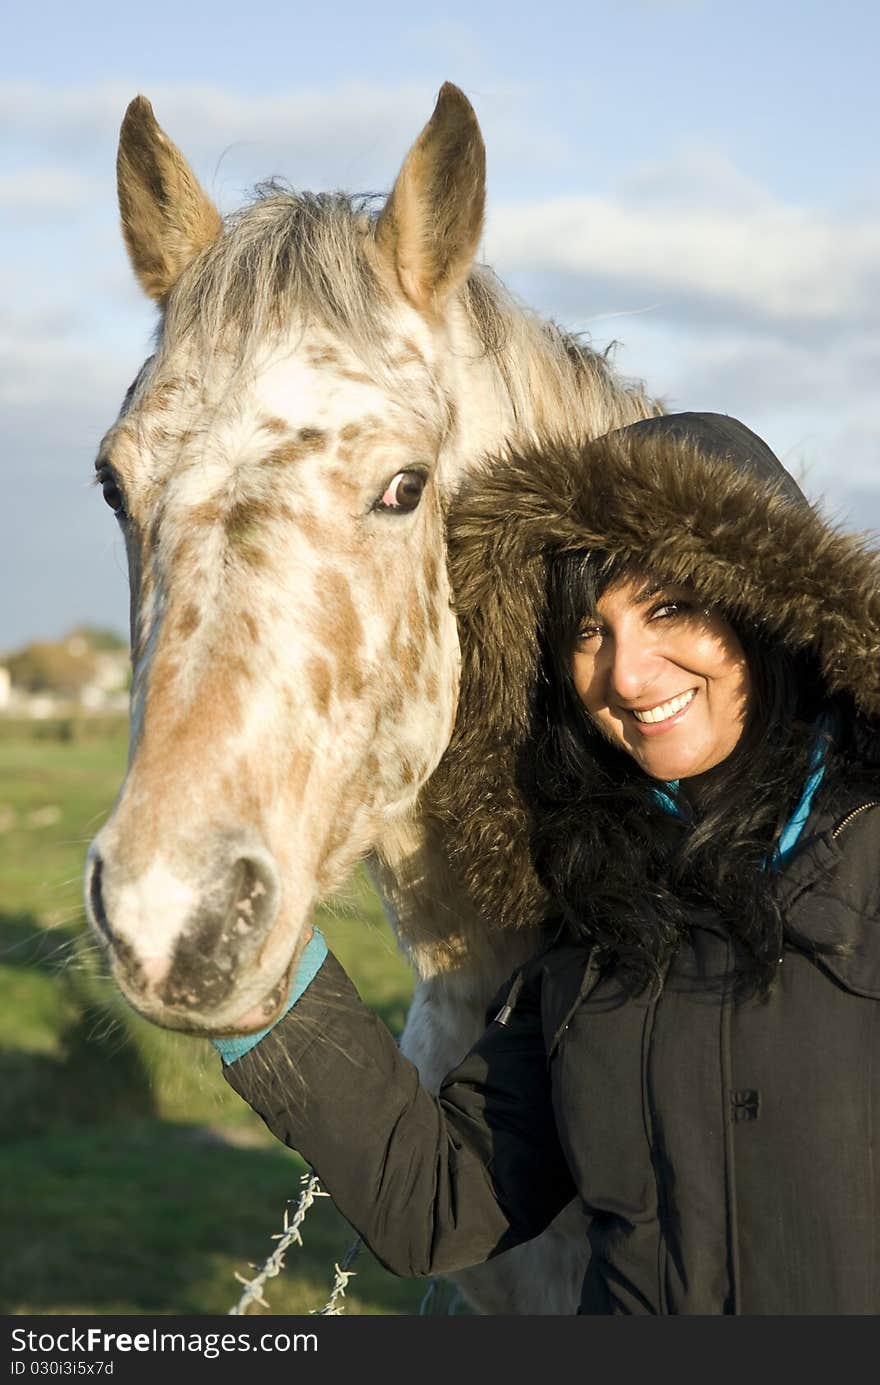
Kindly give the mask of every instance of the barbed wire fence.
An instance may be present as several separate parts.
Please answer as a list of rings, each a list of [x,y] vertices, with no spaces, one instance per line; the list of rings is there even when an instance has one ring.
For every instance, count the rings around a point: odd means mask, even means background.
[[[329,1194],[321,1188],[317,1174],[311,1171],[301,1176],[302,1190],[292,1217],[289,1202],[285,1208],[282,1232],[272,1235],[277,1245],[251,1279],[236,1272],[235,1277],[244,1287],[237,1302],[228,1310],[228,1315],[245,1315],[255,1303],[266,1309],[271,1308],[263,1292],[267,1281],[279,1275],[285,1267],[285,1254],[294,1246],[302,1248],[303,1242],[301,1228],[307,1214],[318,1198],[329,1198]],[[313,1315],[340,1315],[344,1313],[344,1299],[348,1282],[357,1273],[350,1268],[365,1243],[357,1237],[349,1246],[340,1262],[334,1265],[335,1277],[329,1298],[322,1308],[312,1310]],[[443,1281],[432,1278],[429,1282],[419,1310],[420,1315],[436,1314],[455,1315],[465,1303],[460,1291],[454,1290],[443,1307],[444,1290]]]

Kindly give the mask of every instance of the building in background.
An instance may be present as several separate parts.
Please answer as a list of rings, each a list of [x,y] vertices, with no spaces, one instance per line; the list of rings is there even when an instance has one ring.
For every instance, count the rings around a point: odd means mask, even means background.
[[[130,665],[127,644],[113,632],[81,626],[59,640],[33,642],[0,659],[0,715],[44,719],[59,716],[99,714],[123,714],[127,711]]]

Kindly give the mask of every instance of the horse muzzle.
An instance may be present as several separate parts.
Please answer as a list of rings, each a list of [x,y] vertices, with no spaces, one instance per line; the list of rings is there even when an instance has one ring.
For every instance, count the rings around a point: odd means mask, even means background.
[[[301,928],[280,922],[281,884],[278,868],[271,854],[255,840],[224,841],[201,860],[193,881],[158,857],[134,877],[110,844],[104,846],[98,837],[89,852],[85,885],[87,918],[106,951],[114,978],[129,1003],[143,1016],[164,1027],[199,1033],[239,1032],[268,1023],[284,1001],[286,980]]]

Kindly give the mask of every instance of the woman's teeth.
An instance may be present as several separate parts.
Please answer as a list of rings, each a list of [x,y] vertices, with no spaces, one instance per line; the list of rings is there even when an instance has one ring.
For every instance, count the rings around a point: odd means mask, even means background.
[[[656,723],[670,718],[690,703],[695,695],[696,690],[692,689],[667,702],[656,706],[648,710],[633,710],[634,717],[639,721],[645,723]]]

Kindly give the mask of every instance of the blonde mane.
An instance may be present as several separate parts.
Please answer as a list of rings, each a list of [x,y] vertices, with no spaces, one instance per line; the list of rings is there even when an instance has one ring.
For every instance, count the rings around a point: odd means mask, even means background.
[[[183,340],[195,340],[201,361],[208,363],[220,344],[231,349],[242,367],[257,349],[296,319],[316,323],[347,342],[358,357],[380,377],[392,373],[392,337],[377,330],[377,317],[391,310],[392,300],[373,268],[365,246],[375,239],[378,217],[386,199],[380,196],[286,191],[276,181],[257,185],[255,200],[226,217],[222,235],[196,258],[182,276],[168,304],[162,343],[171,350]],[[581,338],[520,304],[486,264],[473,265],[460,295],[477,351],[491,360],[503,381],[517,427],[561,435],[582,436],[585,418],[603,420],[603,432],[624,424],[635,416],[660,411],[639,381],[626,382],[611,369],[608,350],[600,354]]]

